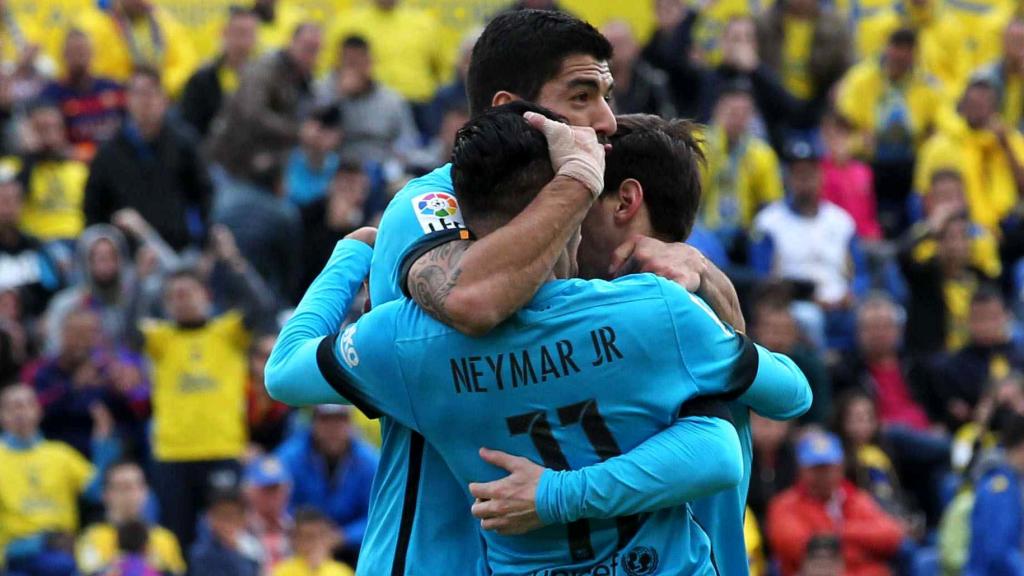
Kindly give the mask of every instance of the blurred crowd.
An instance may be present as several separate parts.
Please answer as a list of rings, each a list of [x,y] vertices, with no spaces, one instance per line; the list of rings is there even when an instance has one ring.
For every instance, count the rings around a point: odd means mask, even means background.
[[[215,59],[198,61],[194,39],[157,0],[109,0],[76,16],[71,28],[38,32],[0,0],[0,468],[0,574],[344,575],[358,560],[379,439],[373,423],[347,406],[295,411],[268,398],[261,378],[277,329],[345,234],[377,220],[392,194],[408,180],[447,162],[456,131],[468,118],[464,84],[474,32],[451,55],[441,51],[432,14],[396,0],[374,0],[318,23],[288,0],[245,0],[224,13],[208,42],[220,42]],[[703,125],[703,205],[691,242],[728,273],[738,287],[756,341],[794,358],[813,384],[814,406],[799,422],[753,421],[754,464],[747,517],[747,541],[754,575],[1024,574],[1024,330],[1024,134],[1024,6],[1010,0],[713,0],[697,3],[654,0],[655,28],[649,36],[616,19],[600,24],[613,46],[614,110],[695,119]],[[508,8],[561,9],[554,1],[524,0]],[[57,48],[53,59],[38,45],[40,33]]]

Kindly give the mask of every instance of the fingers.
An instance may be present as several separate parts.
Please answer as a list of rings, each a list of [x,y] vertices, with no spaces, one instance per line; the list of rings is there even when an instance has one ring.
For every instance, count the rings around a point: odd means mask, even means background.
[[[471,495],[481,501],[491,500],[497,498],[500,491],[500,486],[501,480],[487,483],[469,483],[469,490]]]
[[[640,236],[634,236],[615,249],[612,255],[609,268],[609,273],[615,275],[632,256],[637,246]]]
[[[511,455],[504,452],[485,448],[480,448],[479,453],[480,457],[486,462],[497,467],[502,468],[509,472],[514,472],[520,463],[526,459]]]

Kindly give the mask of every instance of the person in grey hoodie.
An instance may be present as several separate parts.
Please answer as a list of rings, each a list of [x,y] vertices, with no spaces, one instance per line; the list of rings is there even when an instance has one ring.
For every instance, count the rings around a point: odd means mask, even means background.
[[[59,348],[61,327],[66,317],[73,311],[84,309],[92,310],[100,316],[103,336],[109,343],[119,346],[133,346],[134,323],[149,299],[159,297],[152,294],[160,287],[151,288],[145,279],[154,276],[151,272],[157,269],[169,270],[178,264],[178,257],[148,223],[135,210],[127,209],[116,213],[113,220],[118,227],[105,224],[96,224],[84,230],[77,242],[76,264],[80,278],[78,282],[58,293],[51,302],[46,314],[46,351],[53,353]],[[142,275],[137,275],[129,253],[126,239],[121,229],[127,231],[143,252],[142,261],[150,263]]]

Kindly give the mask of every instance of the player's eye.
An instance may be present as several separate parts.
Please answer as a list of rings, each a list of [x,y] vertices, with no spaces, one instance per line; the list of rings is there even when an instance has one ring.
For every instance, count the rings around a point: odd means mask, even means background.
[[[572,97],[572,101],[581,103],[586,102],[589,98],[589,94],[586,92],[580,92]]]

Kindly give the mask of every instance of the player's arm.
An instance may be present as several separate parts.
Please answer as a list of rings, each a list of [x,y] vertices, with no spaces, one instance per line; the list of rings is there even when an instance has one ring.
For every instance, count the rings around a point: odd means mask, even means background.
[[[684,407],[680,420],[627,453],[579,470],[557,471],[543,468],[527,459],[489,450],[481,450],[481,456],[490,463],[508,470],[510,475],[500,480],[484,484],[470,484],[470,491],[478,499],[471,509],[483,528],[505,534],[520,534],[547,524],[571,522],[583,518],[607,518],[649,512],[710,495],[738,484],[743,476],[742,454],[737,434],[726,407],[721,401],[700,398]]]
[[[675,282],[687,290],[701,296],[724,321],[739,331],[745,331],[745,322],[736,290],[729,278],[716,266],[705,258],[700,251],[686,244],[665,242],[649,237],[637,235],[618,247],[612,257],[610,272],[615,276],[638,272],[650,272]]]
[[[505,226],[477,241],[459,240],[436,247],[421,255],[411,264],[404,282],[409,294],[430,315],[465,334],[482,335],[502,322],[531,299],[541,284],[547,280],[563,248],[582,221],[596,196],[603,188],[604,150],[592,129],[568,126],[528,112],[527,119],[546,135],[556,176],[520,214]]]
[[[704,301],[669,282],[660,282],[670,316],[676,326],[676,343],[683,364],[697,384],[700,395],[720,396],[728,400],[737,400],[766,416],[776,418],[791,418],[803,414],[810,408],[813,398],[807,378],[791,359],[782,354],[774,353],[756,344],[744,334],[736,331],[721,321]]]
[[[265,368],[265,381],[268,393],[275,400],[297,406],[331,403],[350,403],[372,418],[387,414],[409,427],[416,428],[401,373],[394,355],[395,312],[401,305],[392,303],[373,310],[339,333],[339,328],[369,269],[375,231],[369,227],[353,232],[337,245],[326,267],[314,281],[280,334]],[[364,243],[353,238],[364,238]]]

